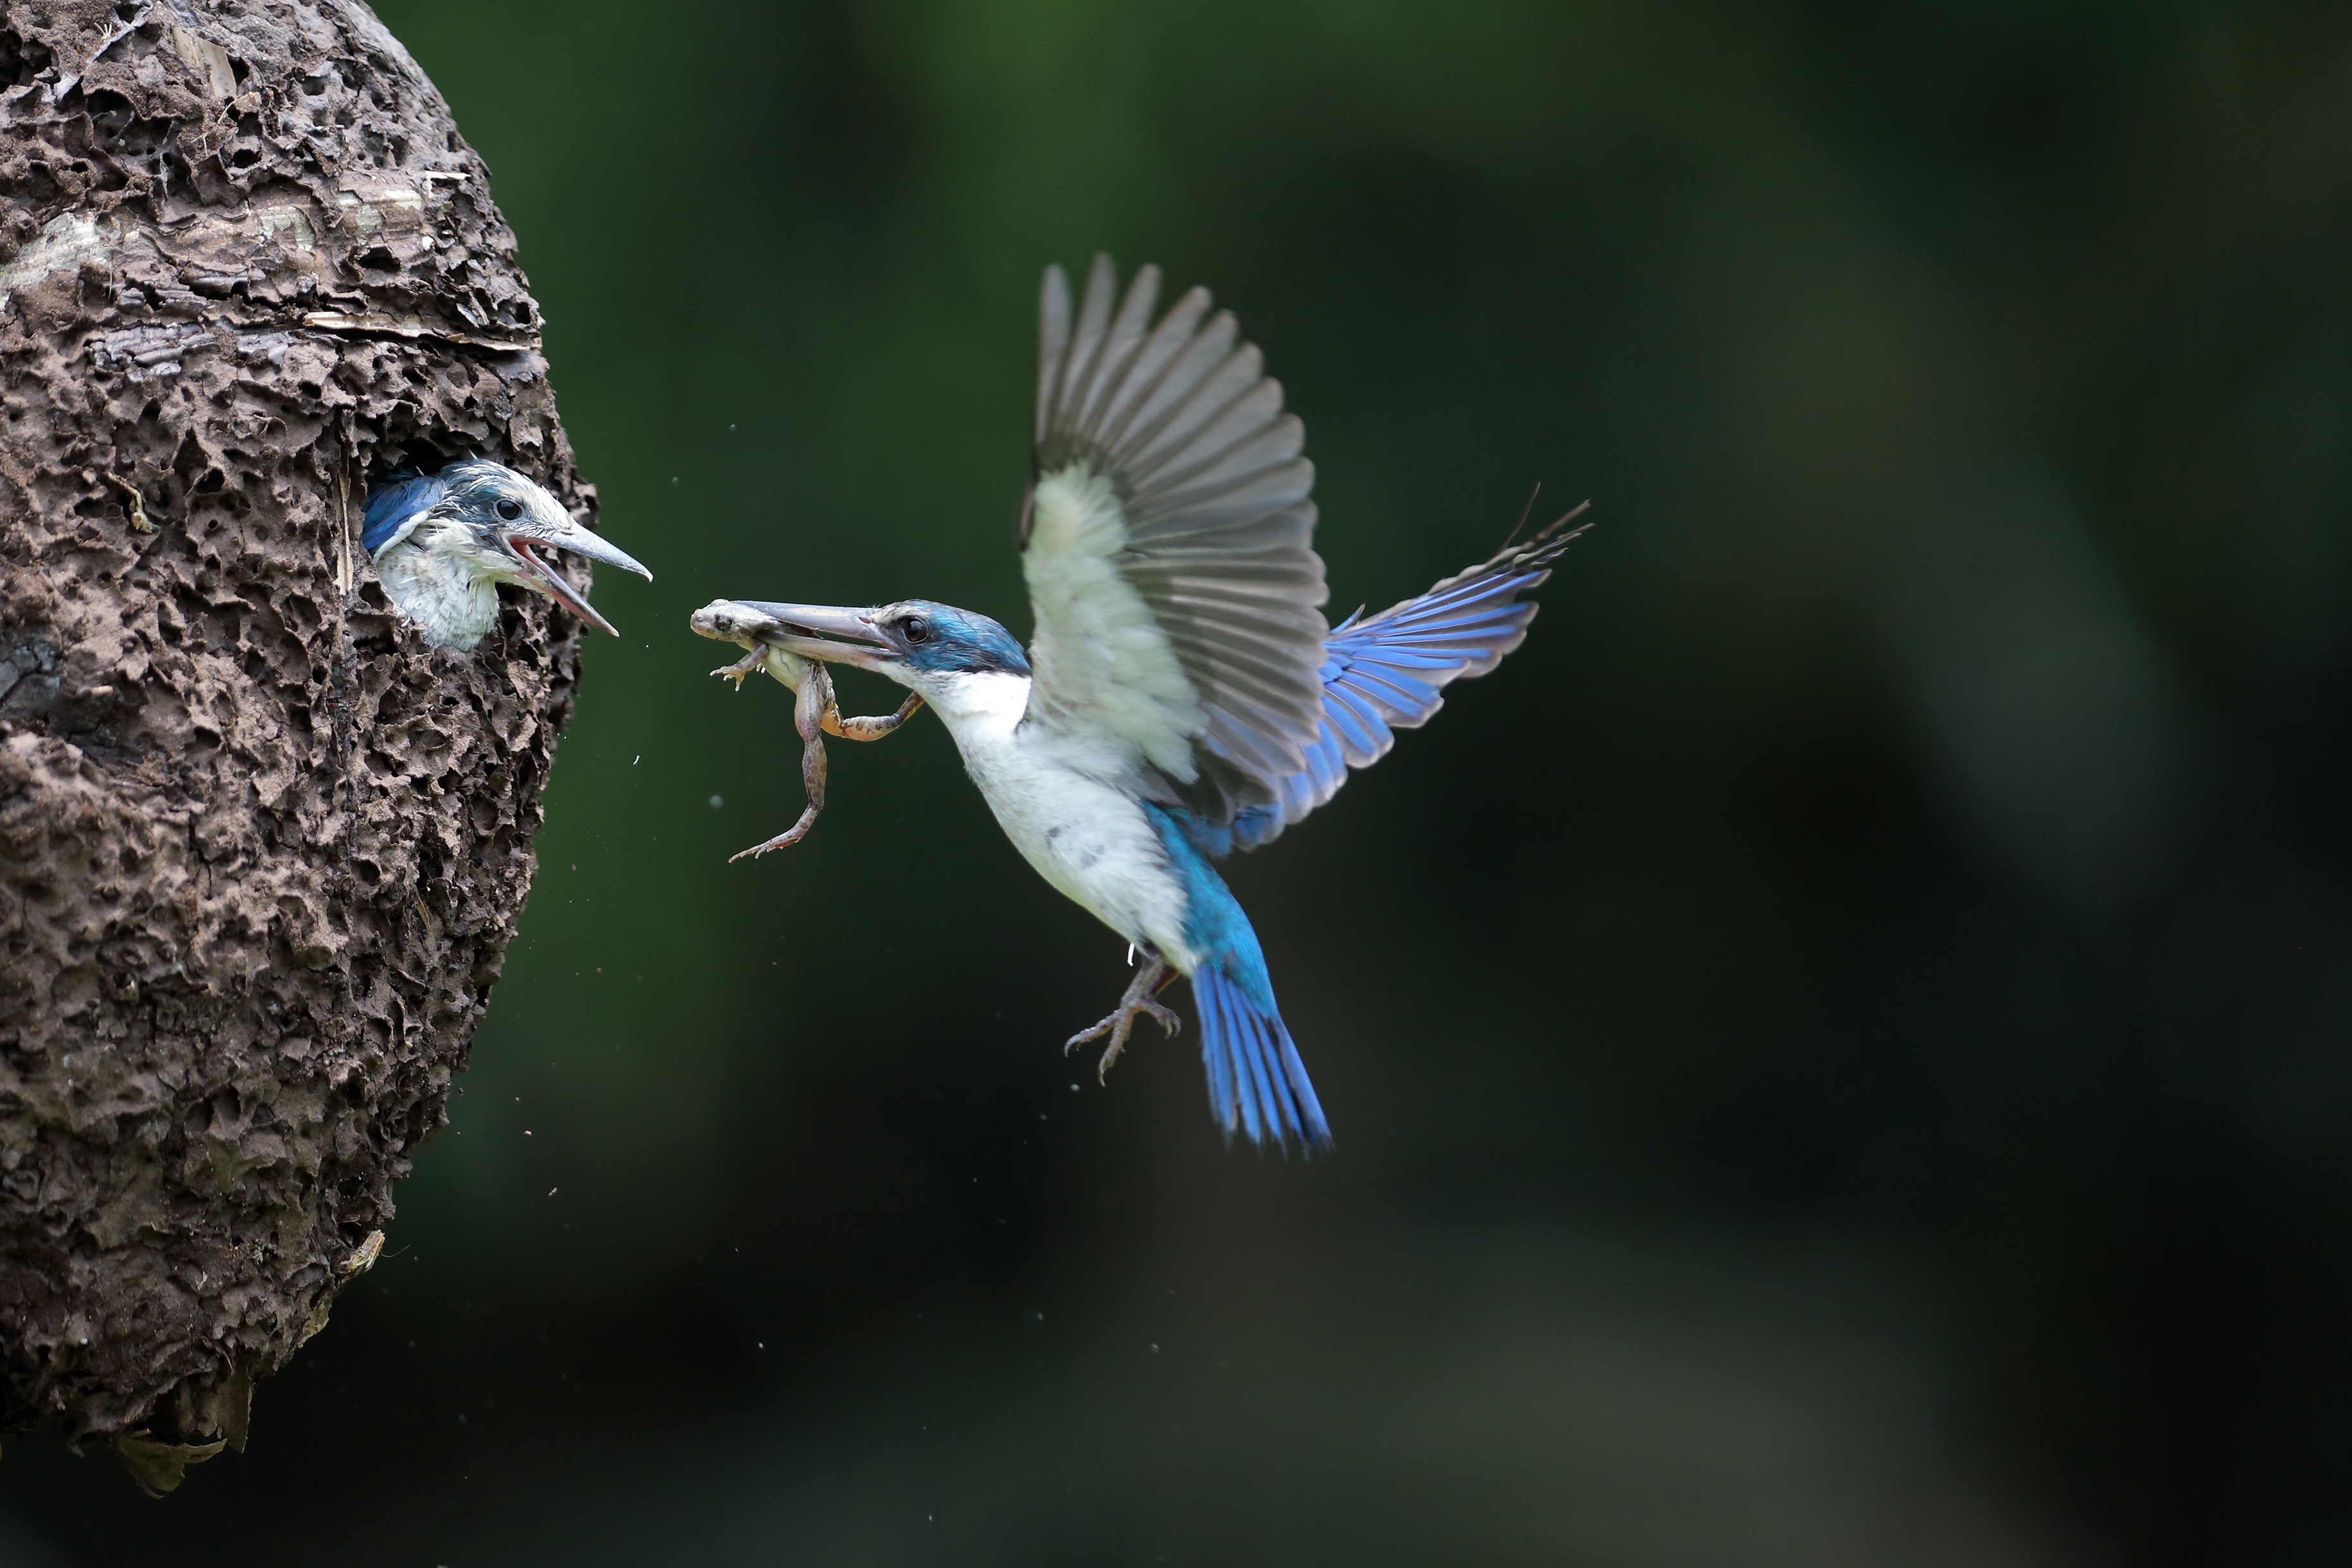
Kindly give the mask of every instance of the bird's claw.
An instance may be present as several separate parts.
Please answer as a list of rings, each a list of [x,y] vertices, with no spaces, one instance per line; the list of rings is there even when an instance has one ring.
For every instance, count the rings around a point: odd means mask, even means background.
[[[1107,1083],[1108,1070],[1122,1052],[1138,1015],[1149,1015],[1162,1027],[1164,1036],[1172,1037],[1181,1028],[1181,1017],[1169,1008],[1146,997],[1124,1002],[1118,1009],[1065,1042],[1065,1056],[1080,1045],[1110,1034],[1110,1039],[1098,1063],[1097,1083]]]

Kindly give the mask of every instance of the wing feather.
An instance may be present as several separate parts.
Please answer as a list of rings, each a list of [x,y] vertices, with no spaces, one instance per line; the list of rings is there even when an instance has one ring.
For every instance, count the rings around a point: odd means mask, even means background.
[[[1124,460],[1130,436],[1141,439],[1168,402],[1159,395],[1176,375],[1175,362],[1195,345],[1202,334],[1201,323],[1213,304],[1208,291],[1196,287],[1178,299],[1138,349],[1123,380],[1132,389],[1120,410],[1107,410],[1097,427],[1102,446],[1117,463]],[[1229,350],[1233,319],[1224,317],[1222,341]],[[1156,285],[1157,269],[1145,269]]]
[[[1080,302],[1066,361],[1058,415],[1064,423],[1074,423],[1097,372],[1109,321],[1111,302],[1110,275],[1107,256],[1097,256]]]
[[[1318,674],[1323,685],[1318,737],[1301,752],[1301,766],[1274,781],[1269,800],[1246,804],[1227,824],[1204,823],[1195,836],[1203,850],[1215,855],[1260,846],[1333,797],[1350,771],[1370,766],[1393,747],[1396,731],[1424,724],[1444,705],[1443,688],[1453,681],[1488,673],[1524,639],[1538,605],[1522,597],[1548,578],[1551,565],[1579,531],[1503,549],[1491,559],[1372,617],[1351,616],[1328,633]]]
[[[1268,419],[1268,400],[1256,394],[1265,384],[1262,357],[1254,345],[1243,344],[1209,370],[1202,378],[1150,425],[1124,465],[1138,486],[1146,486],[1165,470],[1200,454],[1218,452],[1236,439],[1236,433],[1252,430]],[[1238,329],[1228,314],[1212,323],[1213,329],[1221,325],[1228,335]],[[1271,402],[1279,408],[1278,383]]]
[[[1138,271],[1117,314],[1109,324],[1084,392],[1074,407],[1072,423],[1081,439],[1098,443],[1100,423],[1111,413],[1115,392],[1125,376],[1131,372],[1131,359],[1145,339],[1159,287],[1159,268],[1148,266]],[[1108,257],[1097,257],[1097,268],[1108,267]]]
[[[1303,768],[1321,727],[1325,575],[1313,548],[1312,465],[1303,457],[1304,430],[1229,312],[1213,312],[1206,290],[1191,289],[1155,321],[1160,274],[1147,266],[1121,291],[1108,257],[1096,257],[1074,310],[1067,277],[1049,267],[1041,297],[1034,480],[1022,526],[1025,569],[1037,617],[1031,717],[1050,725],[1110,731],[1179,786],[1209,785],[1208,817],[1223,821],[1248,801],[1273,799],[1280,779]]]
[[[1134,469],[1147,455],[1153,454],[1171,423],[1183,416],[1206,380],[1234,357],[1239,325],[1230,312],[1220,312],[1196,326],[1185,341],[1172,345],[1167,363],[1146,385],[1135,389],[1131,404],[1110,423],[1118,434],[1115,444],[1107,444],[1104,450],[1115,465]],[[1208,302],[1205,291],[1196,289],[1204,308]],[[1181,302],[1171,317],[1183,309]]]
[[[1059,390],[1069,344],[1072,308],[1066,276],[1057,267],[1049,267],[1044,279],[1041,297],[1037,393],[1033,444],[1041,448],[1047,435],[1049,418],[1058,403]]]
[[[407,538],[425,515],[447,492],[447,486],[438,476],[426,476],[404,466],[392,474],[364,501],[361,546],[373,558]]]

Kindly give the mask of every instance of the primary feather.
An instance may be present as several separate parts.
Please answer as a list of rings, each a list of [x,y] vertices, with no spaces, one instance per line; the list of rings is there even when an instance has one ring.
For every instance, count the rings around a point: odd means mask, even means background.
[[[1454,680],[1485,674],[1523,642],[1538,605],[1522,597],[1548,579],[1551,564],[1576,536],[1570,532],[1504,548],[1492,558],[1370,618],[1354,615],[1331,631],[1325,643],[1321,721],[1298,768],[1274,779],[1274,800],[1243,808],[1227,824],[1199,823],[1192,836],[1214,857],[1260,847],[1334,796],[1353,769],[1366,768],[1391,749],[1397,730],[1423,725],[1444,706],[1443,688]]]
[[[1066,277],[1051,267],[1044,287],[1034,487],[1020,532],[1035,617],[1034,716],[1044,726],[1097,726],[1123,737],[1208,818],[1220,821],[1266,793],[1272,780],[1300,767],[1319,723],[1324,566],[1311,547],[1313,466],[1302,456],[1303,429],[1228,312],[1210,316],[1207,292],[1192,289],[1152,326],[1160,279],[1156,267],[1141,268],[1114,311],[1116,277],[1108,257],[1097,257],[1073,322]]]

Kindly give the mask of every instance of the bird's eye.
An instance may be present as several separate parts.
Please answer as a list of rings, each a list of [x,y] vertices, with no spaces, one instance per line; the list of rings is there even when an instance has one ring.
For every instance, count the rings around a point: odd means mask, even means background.
[[[520,517],[522,508],[520,504],[512,500],[502,499],[497,502],[495,508],[499,516],[504,520],[512,521]]]
[[[899,629],[906,641],[911,644],[919,644],[929,641],[931,635],[931,629],[926,619],[918,616],[908,618],[901,622]]]

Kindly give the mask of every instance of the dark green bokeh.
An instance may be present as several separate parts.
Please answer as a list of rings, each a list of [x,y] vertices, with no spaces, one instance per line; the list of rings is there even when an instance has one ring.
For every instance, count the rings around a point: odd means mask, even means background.
[[[598,641],[549,797],[538,886],[447,1128],[420,1155],[383,1262],[257,1406],[253,1445],[157,1506],[44,1439],[12,1442],[0,1484],[0,1554],[30,1562],[1883,1564],[2325,1563],[2345,1556],[2352,1069],[2352,14],[2312,5],[1521,3],[469,4],[384,6],[488,160],[542,304],[563,413],[612,536],[658,574],[598,585],[625,639]],[[1190,1038],[1143,1040],[1102,1091],[1055,1048],[1117,995],[1121,947],[1018,862],[929,720],[879,747],[834,747],[834,803],[804,847],[728,867],[801,804],[783,691],[728,691],[685,618],[709,597],[951,600],[1026,626],[1010,529],[1023,478],[1037,270],[1103,249],[1211,287],[1239,313],[1309,425],[1337,611],[1403,596],[1491,549],[1541,478],[1545,507],[1598,502],[1528,646],[1308,823],[1234,869],[1341,1144],[1311,1166],[1220,1148]]]

